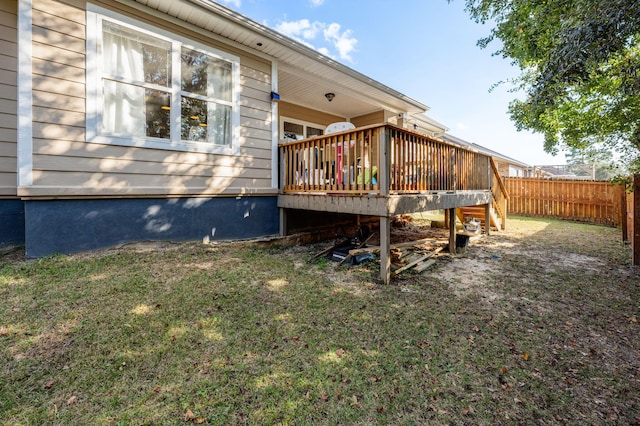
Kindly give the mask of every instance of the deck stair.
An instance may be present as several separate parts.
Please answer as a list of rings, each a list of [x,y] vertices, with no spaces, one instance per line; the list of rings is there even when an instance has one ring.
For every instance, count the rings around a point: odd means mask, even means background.
[[[481,226],[484,230],[485,226],[485,206],[470,206],[468,207],[464,207],[458,208],[456,212],[459,220],[463,223],[470,217],[474,218],[481,222]],[[499,217],[496,213],[492,207],[490,214],[490,223],[491,229],[498,230],[498,232],[501,228],[501,222]]]

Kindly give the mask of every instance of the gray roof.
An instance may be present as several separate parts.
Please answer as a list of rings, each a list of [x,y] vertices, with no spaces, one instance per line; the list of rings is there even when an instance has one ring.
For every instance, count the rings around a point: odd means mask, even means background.
[[[531,167],[531,165],[525,163],[512,158],[490,149],[482,146],[478,144],[464,140],[448,133],[443,136],[443,139],[449,142],[471,149],[477,150],[477,151],[491,156],[497,158],[501,160],[520,167],[527,168]]]

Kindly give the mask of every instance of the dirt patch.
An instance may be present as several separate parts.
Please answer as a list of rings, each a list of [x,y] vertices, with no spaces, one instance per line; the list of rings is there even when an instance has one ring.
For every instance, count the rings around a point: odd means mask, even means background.
[[[1,250],[0,251],[0,263],[5,263],[9,264],[14,265],[21,263],[25,261],[25,250],[23,246],[18,247],[13,247]]]

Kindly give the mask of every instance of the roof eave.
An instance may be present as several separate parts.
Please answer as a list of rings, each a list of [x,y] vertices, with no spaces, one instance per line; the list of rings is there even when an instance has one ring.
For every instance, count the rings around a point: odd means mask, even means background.
[[[225,6],[210,0],[186,0],[191,3],[222,16],[227,19],[244,28],[267,38],[272,41],[292,50],[310,60],[337,71],[360,82],[370,86],[391,96],[403,102],[408,107],[406,112],[415,113],[428,111],[430,108],[426,105],[383,84],[335,60],[297,41],[259,23]],[[179,0],[167,0],[173,2]]]

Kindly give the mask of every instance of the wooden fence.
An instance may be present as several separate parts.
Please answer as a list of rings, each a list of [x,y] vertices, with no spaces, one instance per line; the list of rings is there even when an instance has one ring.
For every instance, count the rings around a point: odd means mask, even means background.
[[[622,240],[631,242],[632,249],[632,265],[640,265],[640,174],[635,174],[633,178],[628,193],[624,185],[613,185],[607,182],[535,179],[531,178],[503,178],[509,195],[508,210],[510,214],[519,214],[533,216],[552,217],[620,227],[622,231]]]
[[[640,265],[640,174],[634,174],[631,184],[631,193],[625,194],[626,208],[624,214],[627,220],[623,224],[623,241],[630,241],[632,246],[632,264],[636,266]]]
[[[508,210],[510,214],[557,218],[613,226],[621,226],[625,209],[622,205],[622,201],[624,197],[624,187],[607,182],[574,180],[556,180],[529,178],[509,178],[504,179],[509,198]]]

